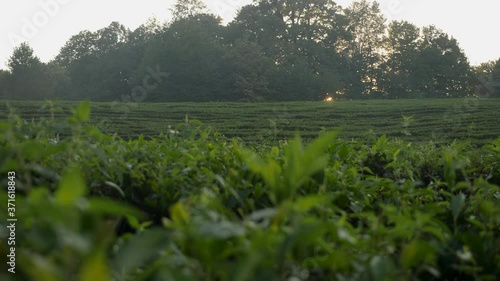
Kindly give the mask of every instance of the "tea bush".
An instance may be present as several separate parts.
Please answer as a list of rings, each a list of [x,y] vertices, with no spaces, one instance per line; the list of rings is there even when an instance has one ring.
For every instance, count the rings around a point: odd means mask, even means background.
[[[287,141],[259,144],[226,138],[214,129],[190,119],[154,138],[122,139],[115,135],[106,135],[88,123],[90,112],[89,103],[81,103],[68,120],[53,119],[26,121],[12,114],[0,124],[0,172],[3,186],[7,186],[7,172],[16,171],[16,275],[7,271],[8,245],[1,243],[2,280],[222,280],[497,280],[500,270],[500,139],[479,149],[459,140],[447,145],[429,143],[415,144],[382,136],[370,142],[336,140],[337,132],[323,133],[313,141],[305,143],[298,136]],[[6,231],[7,212],[2,212],[0,238],[6,242],[9,235]],[[7,192],[1,192],[0,201],[7,203]]]

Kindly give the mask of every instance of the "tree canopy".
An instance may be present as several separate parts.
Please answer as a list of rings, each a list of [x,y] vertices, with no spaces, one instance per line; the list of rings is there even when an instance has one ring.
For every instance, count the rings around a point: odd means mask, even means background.
[[[82,31],[69,39],[54,60],[48,63],[41,62],[28,44],[24,43],[17,47],[8,62],[9,70],[0,72],[0,95],[5,98],[32,99],[58,98],[63,99],[89,99],[97,101],[118,101],[128,100],[156,102],[183,101],[258,101],[321,100],[327,95],[348,99],[375,98],[442,98],[478,95],[499,96],[500,59],[473,68],[456,40],[435,26],[418,27],[407,21],[387,22],[377,2],[359,0],[344,8],[332,0],[255,0],[252,4],[242,7],[233,20],[225,26],[219,16],[209,13],[205,4],[200,0],[178,0],[171,10],[174,19],[162,24],[153,19],[133,31],[116,22],[96,31]]]

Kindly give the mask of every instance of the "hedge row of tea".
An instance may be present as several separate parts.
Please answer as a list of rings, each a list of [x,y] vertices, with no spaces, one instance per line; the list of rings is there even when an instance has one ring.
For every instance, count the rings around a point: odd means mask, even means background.
[[[373,136],[385,135],[413,142],[448,142],[455,139],[470,140],[476,145],[483,146],[500,136],[500,99],[462,98],[464,99],[438,99],[346,101],[322,102],[252,103],[137,103],[130,102],[110,103],[92,103],[92,116],[90,121],[106,133],[116,133],[123,138],[136,137],[142,134],[148,137],[155,137],[168,130],[168,125],[174,125],[183,122],[186,116],[217,128],[225,136],[238,137],[246,141],[260,143],[269,139],[278,140],[293,138],[295,132],[299,132],[302,137],[309,140],[315,138],[320,130],[328,131],[337,128],[343,128],[338,138],[345,139],[367,140]],[[71,102],[48,103],[34,102],[10,102],[20,116],[27,119],[53,116],[64,118],[70,114],[70,108],[76,105]],[[6,105],[0,104],[0,118],[4,118],[2,112],[10,112]]]
[[[15,182],[15,274],[8,272],[11,249],[5,242],[0,244],[1,280],[80,281],[139,280],[290,280],[497,280],[500,270],[500,139],[482,148],[474,148],[459,142],[437,147],[430,144],[414,144],[382,136],[371,143],[347,142],[336,139],[337,133],[323,133],[311,142],[303,142],[298,137],[272,145],[249,145],[240,140],[230,139],[203,125],[189,120],[156,138],[127,140],[104,134],[88,123],[90,107],[82,103],[67,121],[44,120],[29,123],[13,115],[0,123],[0,170],[2,186]],[[6,231],[7,213],[3,207],[0,217],[2,241],[7,241],[9,235]],[[8,195],[4,187],[0,199],[6,207]],[[15,171],[15,178],[8,178],[8,171]]]

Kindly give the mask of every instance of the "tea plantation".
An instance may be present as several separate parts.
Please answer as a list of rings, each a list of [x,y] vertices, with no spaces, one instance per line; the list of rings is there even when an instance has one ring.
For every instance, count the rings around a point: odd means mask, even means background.
[[[266,280],[374,280],[498,280],[500,273],[500,153],[499,100],[482,100],[477,103],[463,100],[416,101],[369,101],[326,103],[248,104],[139,104],[127,111],[114,112],[111,104],[62,103],[60,108],[48,102],[41,112],[39,103],[13,104],[15,109],[2,108],[0,127],[0,181],[4,191],[0,193],[0,201],[5,206],[0,213],[0,280],[80,281],[163,280],[249,281]]]
[[[249,103],[136,103],[130,102],[108,103],[92,103],[91,123],[96,125],[105,133],[115,133],[124,138],[137,137],[141,134],[147,137],[156,137],[162,132],[169,131],[168,127],[184,122],[186,115],[191,119],[199,120],[205,124],[215,128],[227,137],[238,137],[245,141],[260,143],[271,140],[277,141],[293,137],[297,131],[304,139],[314,139],[320,131],[341,128],[340,138],[362,140],[385,134],[390,137],[395,137],[414,142],[449,142],[455,139],[468,140],[481,146],[500,136],[500,99],[465,99],[435,99],[343,101],[325,102]],[[70,109],[78,104],[73,102],[45,103],[44,102],[18,102],[0,103],[0,118],[5,118],[12,109],[25,119],[45,117],[66,117],[71,114]]]

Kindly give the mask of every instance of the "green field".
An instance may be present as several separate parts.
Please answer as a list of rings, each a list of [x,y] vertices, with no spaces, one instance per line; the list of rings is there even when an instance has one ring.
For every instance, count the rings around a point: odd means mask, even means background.
[[[139,103],[135,104],[129,103],[92,103],[92,123],[99,125],[104,132],[116,132],[123,137],[134,137],[140,134],[147,136],[157,136],[161,132],[167,132],[169,125],[173,127],[184,121],[186,116],[190,119],[195,119],[213,127],[228,137],[239,137],[246,141],[258,141],[262,139],[285,139],[298,132],[305,138],[315,138],[321,130],[342,129],[341,138],[350,139],[361,139],[372,135],[379,136],[383,134],[416,142],[432,140],[436,142],[457,139],[471,139],[474,143],[481,144],[500,136],[500,99],[465,99],[433,100],[424,99],[420,100],[383,100],[320,102],[254,103]],[[11,106],[23,117],[27,119],[50,116],[49,110],[39,102],[10,102]],[[62,102],[55,105],[63,107],[63,113],[56,112],[56,116],[66,115],[75,103]],[[7,112],[6,103],[2,102],[0,106],[0,119]]]

